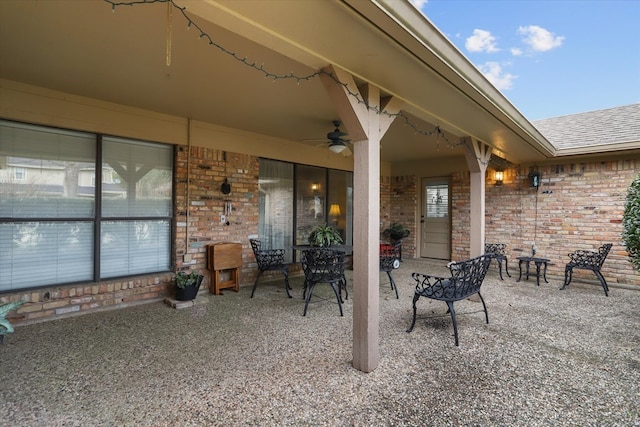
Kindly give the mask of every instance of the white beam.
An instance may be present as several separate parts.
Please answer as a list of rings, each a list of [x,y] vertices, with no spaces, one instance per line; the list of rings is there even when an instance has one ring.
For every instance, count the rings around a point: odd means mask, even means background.
[[[487,167],[492,151],[491,147],[477,140],[467,137],[463,139],[466,147],[465,154],[470,173],[470,256],[474,257],[484,254],[485,234],[485,175]]]

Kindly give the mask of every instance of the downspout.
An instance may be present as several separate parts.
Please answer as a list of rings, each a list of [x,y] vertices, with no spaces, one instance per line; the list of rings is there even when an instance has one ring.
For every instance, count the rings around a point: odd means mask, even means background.
[[[188,252],[189,232],[189,225],[190,203],[190,180],[191,158],[191,120],[192,119],[188,118],[187,135],[187,168],[186,191],[186,209],[185,240],[185,254],[183,258],[183,262],[191,262],[191,257]]]

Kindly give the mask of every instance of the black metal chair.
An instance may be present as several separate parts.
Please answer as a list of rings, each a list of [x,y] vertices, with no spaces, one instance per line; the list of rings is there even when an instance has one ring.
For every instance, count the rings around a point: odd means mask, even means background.
[[[343,316],[341,289],[344,287],[346,291],[346,284],[344,272],[345,264],[345,251],[333,250],[329,248],[314,248],[303,250],[301,260],[302,266],[305,276],[304,290],[305,304],[303,314],[305,317],[315,286],[319,283],[326,283],[330,284],[335,294],[339,307],[340,315]]]
[[[511,277],[508,271],[508,259],[506,255],[506,244],[500,243],[485,243],[485,255],[489,256],[497,261],[499,269],[499,275],[501,280],[503,280],[502,269],[502,262],[505,261],[505,271],[509,278]]]
[[[394,269],[399,268],[400,262],[400,249],[401,243],[397,244],[380,244],[380,271],[385,272],[389,277],[391,288],[395,293],[397,299],[399,299],[397,286],[391,274]]]
[[[406,332],[412,332],[416,322],[416,304],[420,297],[425,297],[446,302],[452,319],[456,346],[458,346],[458,337],[456,317],[453,304],[456,301],[463,300],[477,293],[482,303],[487,324],[489,323],[488,314],[485,302],[480,293],[480,289],[491,261],[491,257],[484,255],[464,261],[448,263],[451,274],[450,278],[431,276],[419,273],[413,273],[412,277],[417,282],[413,302],[413,320]]]
[[[261,241],[258,239],[250,239],[250,241],[254,255],[258,265],[259,272],[254,283],[251,295],[251,298],[253,298],[259,279],[263,272],[268,271],[280,271],[284,274],[285,288],[288,297],[291,298],[290,289],[291,289],[288,278],[288,266],[284,260],[285,249],[261,249]]]
[[[600,270],[613,244],[609,243],[601,246],[598,251],[582,250],[577,250],[574,252],[568,254],[570,261],[566,265],[564,283],[560,289],[563,290],[569,285],[572,279],[573,269],[584,269],[593,271],[603,288],[606,296],[608,296],[608,286],[606,281]]]

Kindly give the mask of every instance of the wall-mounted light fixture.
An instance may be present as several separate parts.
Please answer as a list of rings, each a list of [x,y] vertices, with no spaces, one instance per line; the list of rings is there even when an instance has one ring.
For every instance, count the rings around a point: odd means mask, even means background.
[[[496,170],[495,173],[494,177],[496,186],[501,186],[503,183],[504,175],[504,171],[498,170]]]
[[[338,223],[338,218],[341,214],[341,210],[339,204],[331,204],[330,206],[329,215],[332,219],[332,222],[336,227]]]
[[[536,190],[539,188],[540,184],[541,177],[541,173],[537,171],[531,171],[528,176],[530,182],[530,186],[536,188]]]
[[[318,183],[312,183],[311,186],[311,190],[315,192],[315,191],[319,191],[320,187],[320,184]]]

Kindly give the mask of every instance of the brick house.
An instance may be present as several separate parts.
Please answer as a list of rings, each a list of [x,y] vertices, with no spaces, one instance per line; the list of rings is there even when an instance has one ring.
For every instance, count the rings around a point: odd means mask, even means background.
[[[367,372],[376,368],[378,356],[376,324],[378,291],[377,253],[381,230],[392,222],[403,222],[411,231],[402,256],[459,259],[481,254],[485,240],[506,242],[512,258],[534,246],[554,262],[549,274],[560,275],[567,252],[612,241],[615,247],[602,273],[613,284],[640,286],[640,275],[630,267],[620,237],[625,190],[640,171],[639,105],[530,123],[409,2],[191,2],[186,12],[173,2],[122,7],[98,0],[30,3],[8,0],[0,2],[0,129],[0,186],[0,301],[26,300],[13,320],[27,323],[161,299],[169,293],[174,270],[196,269],[206,274],[206,245],[232,240],[243,243],[241,285],[250,285],[258,272],[247,239],[253,235],[292,245],[305,236],[296,234],[311,218],[303,213],[310,197],[321,206],[312,219],[328,222],[329,205],[342,205],[342,215],[334,219],[354,248],[354,316],[367,321],[354,322],[354,366]],[[352,142],[343,154],[329,152],[326,136],[337,118]],[[541,173],[541,187],[536,191],[527,184],[532,169]],[[285,190],[268,187],[273,173],[289,183]],[[44,192],[41,182],[54,175],[58,193]],[[599,134],[619,123],[613,139],[602,139]],[[494,185],[495,170],[504,171],[504,184]],[[219,191],[225,180],[232,186],[230,195]],[[32,165],[41,178],[30,181]],[[433,227],[445,232],[433,238]]]

